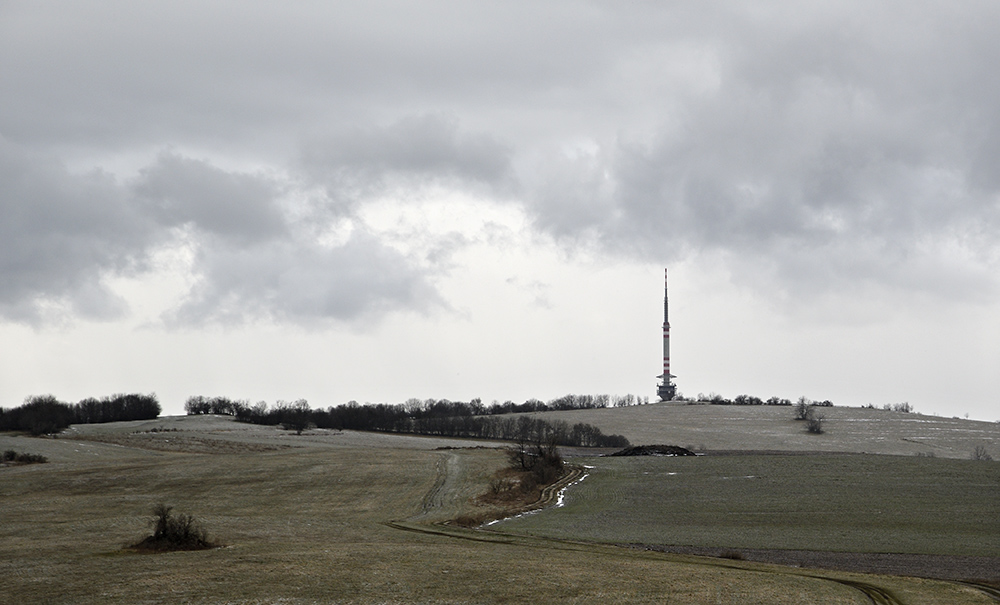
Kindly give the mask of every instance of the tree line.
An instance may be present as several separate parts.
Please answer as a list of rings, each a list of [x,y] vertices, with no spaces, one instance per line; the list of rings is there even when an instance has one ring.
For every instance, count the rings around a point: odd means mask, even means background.
[[[495,401],[487,406],[478,397],[468,402],[455,402],[445,399],[438,400],[430,399],[423,400],[412,398],[401,404],[365,404],[366,407],[402,407],[413,417],[435,417],[497,415],[519,413],[530,413],[643,405],[649,404],[649,397],[642,397],[631,394],[621,395],[584,395],[568,394],[545,402],[532,398],[518,404],[510,400],[502,402]],[[221,396],[216,397],[192,396],[185,403],[185,410],[188,415],[209,414],[230,415],[239,417],[248,414],[258,414],[266,410],[267,403],[262,401],[251,406],[248,400],[236,400]],[[277,401],[276,408],[295,407],[299,402]],[[342,405],[354,407],[360,405],[355,400]]]
[[[21,406],[9,409],[0,408],[0,431],[26,431],[33,435],[56,433],[73,424],[101,423],[123,421],[155,419],[160,415],[161,408],[155,394],[131,394],[116,394],[99,398],[86,398],[74,404],[59,401],[54,395],[28,396]]]
[[[780,406],[792,406],[793,402],[787,398],[771,397],[765,400],[755,396],[744,394],[739,395],[732,399],[726,398],[718,394],[714,393],[707,395],[700,392],[695,400],[684,399],[683,397],[677,398],[678,401],[686,401],[691,404],[706,403],[714,405],[757,405]],[[810,400],[804,397],[800,397],[799,401],[807,401],[809,406],[832,407],[833,403],[829,400],[815,401]]]
[[[360,404],[354,401],[324,409],[311,409],[307,401],[301,399],[293,402],[279,401],[271,408],[263,401],[253,405],[246,401],[217,397],[194,396],[188,399],[184,406],[188,414],[228,414],[243,422],[284,427],[299,432],[310,426],[339,430],[371,431],[545,443],[567,446],[598,447],[626,447],[630,443],[622,435],[606,435],[597,427],[584,423],[569,424],[563,421],[551,421],[535,417],[511,416],[512,412],[534,412],[573,408],[554,408],[534,399],[523,405],[504,405],[484,406],[478,398],[466,403],[446,400],[411,400],[402,404]],[[563,399],[559,405],[568,405]]]

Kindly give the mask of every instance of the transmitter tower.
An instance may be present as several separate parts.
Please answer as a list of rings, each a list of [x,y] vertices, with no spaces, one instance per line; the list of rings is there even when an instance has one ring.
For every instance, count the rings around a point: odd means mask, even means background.
[[[667,269],[664,269],[664,319],[662,327],[663,343],[663,373],[657,377],[660,381],[657,386],[657,394],[661,401],[668,401],[672,400],[676,392],[676,386],[671,379],[676,377],[670,373],[670,341],[669,337],[670,329],[668,309]]]

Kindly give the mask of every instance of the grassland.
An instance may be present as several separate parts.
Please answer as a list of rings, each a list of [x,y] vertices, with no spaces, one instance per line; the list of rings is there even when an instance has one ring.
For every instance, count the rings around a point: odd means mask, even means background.
[[[930,458],[857,455],[756,456],[603,458],[589,460],[589,476],[568,492],[563,507],[503,522],[503,530],[558,537],[602,541],[742,548],[957,555],[995,557],[1000,565],[1000,464]]]
[[[747,450],[844,452],[895,455],[932,455],[937,457],[968,459],[976,446],[984,446],[994,459],[1000,460],[1000,423],[975,421],[882,410],[842,407],[817,408],[816,412],[824,417],[824,435],[807,434],[804,423],[792,420],[793,409],[782,406],[728,406],[658,403],[641,406],[542,413],[541,417],[570,423],[583,422],[596,426],[606,433],[624,435],[634,444],[673,444],[700,450]]]
[[[433,524],[470,510],[470,497],[486,490],[492,472],[503,464],[503,454],[491,449],[434,449],[442,445],[461,446],[469,443],[421,438],[318,431],[298,437],[273,428],[238,425],[226,419],[166,419],[148,422],[80,428],[59,439],[30,439],[0,434],[0,446],[48,456],[50,463],[0,469],[0,602],[20,603],[488,603],[565,602],[598,603],[868,603],[856,585],[879,586],[908,603],[988,603],[989,599],[972,589],[947,582],[792,569],[746,562],[699,558],[569,541],[480,532]],[[223,549],[150,555],[130,553],[122,547],[148,534],[149,509],[161,501],[198,518]]]

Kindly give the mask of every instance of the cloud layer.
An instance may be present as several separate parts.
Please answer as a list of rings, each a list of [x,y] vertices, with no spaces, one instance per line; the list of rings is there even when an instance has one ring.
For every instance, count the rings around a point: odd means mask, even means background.
[[[105,173],[71,174],[59,162],[32,157],[6,142],[0,150],[0,254],[4,287],[0,291],[0,314],[11,320],[37,325],[76,316],[89,319],[117,319],[127,312],[124,301],[106,285],[107,277],[136,275],[152,270],[151,259],[162,246],[188,245],[194,259],[190,270],[195,283],[180,305],[164,318],[172,325],[230,324],[261,320],[309,324],[326,319],[353,321],[395,309],[429,310],[442,302],[416,262],[358,228],[350,231],[345,240],[326,245],[316,235],[331,218],[315,213],[309,220],[295,219],[282,198],[282,184],[259,174],[228,172],[206,162],[164,153],[124,184]]]
[[[123,300],[104,284],[109,276],[142,275],[156,249],[183,241],[192,251],[193,287],[166,319],[178,326],[265,320],[300,323],[377,317],[397,309],[429,310],[447,306],[433,283],[448,263],[416,252],[363,221],[365,209],[390,197],[401,207],[414,206],[429,191],[450,191],[518,209],[531,218],[534,229],[573,250],[582,246],[610,257],[656,262],[713,255],[765,296],[849,295],[860,288],[965,300],[992,300],[1000,287],[1000,157],[999,8],[992,2],[967,2],[960,7],[885,3],[731,5],[562,3],[396,3],[367,7],[268,4],[250,12],[226,3],[105,3],[67,7],[60,3],[4,3],[0,17],[0,317],[36,325],[67,317],[111,319],[128,312]],[[441,248],[462,244],[444,227]]]

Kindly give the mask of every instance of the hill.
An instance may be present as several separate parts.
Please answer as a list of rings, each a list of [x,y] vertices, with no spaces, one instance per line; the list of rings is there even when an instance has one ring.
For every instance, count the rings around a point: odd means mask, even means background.
[[[312,430],[300,435],[274,427],[240,424],[227,417],[199,416],[72,427],[58,438],[33,438],[0,433],[0,448],[47,455],[50,463],[0,468],[0,499],[5,503],[0,530],[0,595],[15,603],[120,603],[507,602],[661,602],[856,603],[880,591],[900,598],[884,602],[989,603],[982,591],[956,583],[768,565],[754,561],[709,558],[503,532],[470,530],[438,523],[469,511],[507,458],[490,443],[401,435]],[[663,530],[656,508],[663,500],[645,472],[685,461],[704,469],[708,481],[742,459],[724,456],[675,458],[591,458],[595,471],[582,487],[601,487],[597,470],[628,470],[596,504],[626,502],[647,525],[644,536]],[[125,548],[148,532],[151,508],[162,502],[203,522],[211,539],[225,548],[160,555],[137,554]],[[639,441],[645,431],[662,443],[668,435],[635,423],[656,417],[678,424],[681,415],[707,411],[701,420],[690,418],[691,432],[735,410],[646,407],[594,411],[593,417],[621,423]],[[909,458],[904,462],[923,465],[975,465],[977,472],[989,473],[995,464]],[[800,456],[792,467],[816,457],[824,465],[876,459],[868,456]],[[782,456],[759,456],[757,462],[773,475]],[[705,443],[724,445],[723,437],[704,429]],[[720,503],[712,516],[743,514]],[[743,430],[760,433],[768,423],[759,418]],[[682,473],[663,479],[690,482],[700,475]],[[992,500],[972,507],[993,516]],[[802,481],[824,487],[808,472]],[[826,546],[822,537],[809,543],[816,549]]]
[[[733,451],[836,452],[896,455],[928,455],[947,458],[969,458],[976,446],[984,446],[993,459],[1000,459],[1000,423],[995,423],[865,408],[837,407],[816,408],[816,413],[823,416],[825,433],[818,435],[807,433],[803,422],[794,420],[792,408],[785,406],[688,405],[673,403],[659,403],[632,407],[573,410],[532,414],[552,420],[561,420],[570,424],[581,422],[592,424],[604,432],[624,435],[633,445],[656,444],[673,444],[697,451]]]

